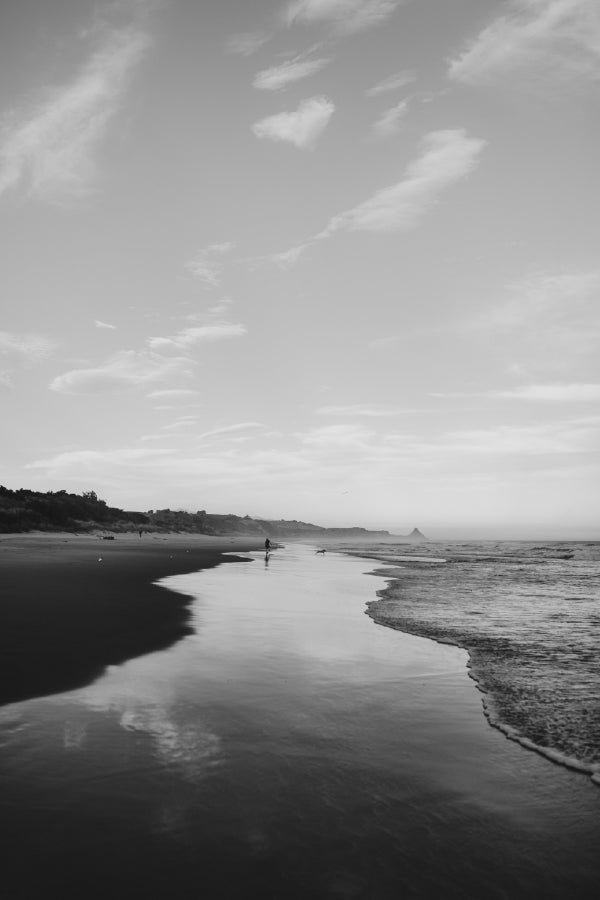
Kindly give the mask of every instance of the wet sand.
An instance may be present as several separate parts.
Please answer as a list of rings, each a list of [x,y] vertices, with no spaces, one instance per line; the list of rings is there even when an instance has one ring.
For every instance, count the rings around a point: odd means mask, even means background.
[[[168,534],[119,534],[109,541],[96,534],[83,535],[32,533],[0,536],[0,705],[77,688],[97,678],[107,666],[169,646],[190,632],[189,599],[152,583],[163,577],[201,570],[223,562],[223,551],[256,549],[260,542],[247,539]]]
[[[166,579],[168,589],[191,597],[192,633],[167,649],[114,666],[92,685],[73,692],[6,706],[0,712],[0,789],[6,856],[2,883],[12,900],[27,900],[55,892],[67,898],[116,896],[194,898],[262,897],[285,900],[324,898],[487,900],[586,900],[596,896],[599,880],[600,794],[587,777],[563,769],[505,739],[485,722],[479,693],[466,673],[467,652],[375,625],[364,611],[381,581],[364,573],[373,568],[370,562],[292,546],[272,554],[268,566],[259,552],[252,561]]]

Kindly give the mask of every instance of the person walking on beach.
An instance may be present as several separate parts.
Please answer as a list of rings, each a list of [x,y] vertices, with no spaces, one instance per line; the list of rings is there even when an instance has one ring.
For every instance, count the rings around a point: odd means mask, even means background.
[[[266,538],[265,543],[265,550],[266,554],[269,554],[271,547],[271,543],[269,538]]]

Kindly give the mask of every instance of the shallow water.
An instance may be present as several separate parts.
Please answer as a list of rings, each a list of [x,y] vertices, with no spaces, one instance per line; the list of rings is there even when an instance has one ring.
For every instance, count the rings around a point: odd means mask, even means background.
[[[600,793],[584,776],[564,770],[510,742],[486,724],[478,691],[466,675],[466,652],[375,625],[363,612],[381,581],[363,573],[372,567],[365,560],[329,554],[323,558],[304,546],[274,551],[267,567],[262,557],[168,580],[170,587],[198,597],[193,606],[196,633],[170,649],[116,667],[87,689],[6,707],[0,713],[1,811],[7,830],[4,887],[9,898],[39,897],[56,888],[65,896],[153,896],[226,898],[413,897],[473,898],[592,897],[599,878]]]
[[[398,568],[387,570],[392,579],[380,602],[371,605],[370,612],[378,621],[412,633],[454,643],[469,648],[473,673],[487,693],[486,703],[491,719],[514,737],[532,743],[548,755],[589,772],[600,785],[600,544],[594,542],[539,544],[523,542],[484,542],[467,544],[432,544],[411,546],[400,544],[368,548],[375,558]]]

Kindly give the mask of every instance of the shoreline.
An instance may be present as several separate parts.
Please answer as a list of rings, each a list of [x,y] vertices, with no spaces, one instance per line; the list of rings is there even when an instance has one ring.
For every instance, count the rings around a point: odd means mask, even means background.
[[[2,712],[2,808],[8,838],[5,886],[22,900],[53,891],[67,897],[110,895],[115,883],[134,896],[165,892],[184,897],[199,883],[210,896],[353,897],[442,896],[452,900],[595,897],[598,873],[598,795],[586,780],[506,741],[481,715],[481,702],[468,675],[466,650],[381,627],[365,617],[365,602],[376,588],[363,559],[315,556],[313,549],[285,547],[267,565],[262,550],[249,554],[255,565],[220,566],[166,579],[161,595],[171,602],[191,596],[194,633],[164,652],[152,653],[109,668],[105,675],[83,689],[5,708]],[[163,544],[169,561],[184,545],[175,538]]]
[[[102,675],[108,667],[170,646],[193,632],[189,607],[193,597],[168,589],[162,579],[244,559],[232,554],[262,550],[262,541],[241,536],[215,536],[169,533],[122,533],[107,540],[103,533],[32,532],[0,535],[0,706],[84,687]],[[600,787],[600,769],[539,745],[494,714],[493,697],[480,679],[471,646],[412,627],[406,622],[395,622],[378,609],[397,580],[389,568],[375,568],[370,574],[386,579],[388,586],[376,591],[376,599],[365,602],[365,611],[375,624],[465,650],[468,655],[467,672],[481,694],[483,714],[489,724],[508,739],[558,765],[590,777],[593,783]],[[364,562],[373,562],[373,557],[363,556]]]
[[[369,607],[377,604],[379,600],[367,602],[366,614],[372,619],[375,624],[406,634],[432,641],[437,644],[456,647],[466,651],[468,657],[466,668],[468,676],[474,683],[481,695],[483,715],[491,727],[503,734],[507,739],[536,754],[564,768],[589,777],[592,782],[600,787],[600,771],[577,760],[536,744],[530,739],[520,734],[511,726],[495,718],[487,699],[490,695],[488,690],[483,686],[475,670],[470,648],[466,645],[447,639],[435,637],[428,633],[422,633],[417,629],[411,629],[392,624],[389,620],[380,619],[375,612],[371,612]]]
[[[107,541],[97,534],[29,532],[24,534],[4,534],[0,536],[0,578],[2,586],[0,605],[0,706],[83,687],[98,678],[107,667],[167,647],[192,632],[189,606],[193,598],[173,593],[155,582],[171,575],[184,574],[243,559],[230,555],[260,549],[261,541],[241,537],[168,534],[121,534]]]
[[[481,695],[483,715],[491,727],[503,734],[505,738],[538,755],[562,767],[588,777],[596,786],[600,787],[600,768],[592,764],[588,764],[553,749],[537,744],[530,738],[522,734],[513,726],[505,722],[493,710],[493,695],[484,684],[474,659],[475,648],[461,642],[415,626],[411,627],[409,621],[395,622],[382,612],[386,600],[393,599],[393,588],[401,583],[399,577],[391,573],[388,567],[373,569],[370,574],[387,580],[386,587],[376,591],[376,599],[366,603],[366,614],[377,624],[390,629],[430,640],[441,645],[454,646],[467,652],[468,658],[466,666],[468,675]],[[366,557],[370,562],[373,558]]]

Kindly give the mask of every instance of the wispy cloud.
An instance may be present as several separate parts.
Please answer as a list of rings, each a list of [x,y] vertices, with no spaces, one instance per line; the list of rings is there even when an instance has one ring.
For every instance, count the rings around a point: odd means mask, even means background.
[[[309,431],[299,435],[302,444],[319,447],[346,448],[355,450],[359,448],[365,448],[373,437],[373,433],[360,425],[346,424],[340,424],[314,428]]]
[[[146,396],[151,399],[176,398],[188,398],[197,396],[199,392],[193,389],[175,388],[173,389],[162,389],[153,391]]]
[[[195,257],[185,264],[185,269],[202,282],[211,287],[217,287],[221,281],[224,266],[223,261],[223,257],[233,249],[234,245],[232,242],[224,242],[210,245],[198,251]]]
[[[396,184],[378,191],[375,195],[365,202],[332,218],[326,228],[315,239],[325,239],[340,230],[384,232],[409,229],[415,226],[434,205],[445,190],[468,175],[476,165],[486,141],[468,137],[463,129],[432,132],[422,141],[422,154],[408,166],[404,178]]]
[[[372,126],[372,131],[375,137],[380,138],[384,138],[392,136],[400,131],[402,120],[408,112],[410,104],[408,100],[402,100],[399,103],[384,111]]]
[[[50,98],[32,109],[15,113],[5,122],[0,134],[0,193],[22,186],[29,195],[53,201],[80,197],[89,191],[95,174],[94,152],[119,107],[129,74],[142,58],[150,43],[147,34],[135,27],[110,31],[99,48],[72,83],[50,92]]]
[[[300,56],[276,66],[260,71],[254,78],[253,85],[256,89],[273,91],[280,90],[293,83],[313,75],[329,64],[331,60],[327,58],[308,59]]]
[[[210,307],[203,313],[194,313],[188,314],[185,318],[188,322],[203,324],[209,321],[222,321],[229,313],[234,300],[229,297],[223,295],[215,305]]]
[[[384,232],[408,230],[416,226],[423,217],[435,204],[443,192],[458,181],[466,177],[477,164],[479,155],[487,143],[483,140],[468,137],[463,129],[430,132],[422,141],[422,152],[407,168],[403,179],[394,185],[380,190],[367,201],[343,213],[334,216],[323,230],[305,241],[288,250],[260,258],[287,268],[292,267],[311,244],[330,237],[338,231],[361,231]],[[374,340],[369,345],[369,349],[378,349],[398,338]]]
[[[189,377],[193,371],[193,364],[190,359],[179,357],[166,357],[147,351],[123,351],[111,357],[103,364],[97,366],[70,370],[55,378],[49,385],[50,389],[56,392],[66,394],[97,394],[109,392],[117,392],[142,386],[147,386],[176,377]]]
[[[57,347],[54,341],[39,335],[27,333],[20,333],[0,332],[0,353],[30,363],[40,362],[51,356]]]
[[[253,421],[237,423],[207,431],[197,435],[198,439],[204,440],[215,437],[227,437],[241,432],[256,431],[264,428],[263,423]]]
[[[400,336],[396,335],[390,335],[380,338],[374,339],[368,342],[367,346],[370,351],[375,351],[387,348],[396,344],[400,341]]]
[[[351,405],[334,405],[321,407],[316,410],[317,414],[322,415],[338,417],[356,417],[379,418],[395,417],[404,414],[407,410],[400,408],[391,408],[360,404],[353,404]]]
[[[312,149],[315,145],[317,139],[325,129],[335,109],[334,104],[325,97],[313,97],[302,102],[296,111],[285,112],[268,117],[255,123],[252,127],[253,132],[258,138],[291,143],[300,149]]]
[[[187,506],[197,502],[193,484],[203,485],[198,505],[239,505],[239,496],[250,497],[267,516],[262,500],[277,504],[281,491],[294,491],[297,504],[308,500],[307,510],[317,498],[349,491],[360,496],[354,513],[360,515],[366,499],[374,494],[379,497],[378,516],[386,510],[391,522],[397,515],[397,492],[422,516],[424,497],[440,490],[459,504],[470,491],[487,506],[493,502],[495,518],[505,501],[514,513],[515,493],[539,476],[550,491],[551,503],[559,497],[551,492],[558,478],[562,487],[569,484],[569,498],[577,484],[573,476],[576,466],[587,465],[599,443],[600,417],[587,415],[523,424],[495,424],[489,427],[467,427],[450,431],[382,434],[379,429],[369,429],[359,422],[312,428],[293,435],[262,434],[259,423],[245,422],[214,427],[203,436],[183,428],[178,436],[172,431],[144,436],[145,444],[88,449],[89,445],[66,452],[43,451],[28,467],[78,485],[90,483],[90,473],[96,485],[132,491],[138,484],[140,501],[166,480],[171,503]],[[581,496],[599,471],[589,466],[578,483]],[[481,491],[486,484],[497,487],[493,493]],[[548,465],[552,468],[551,478],[544,480]],[[243,442],[257,435],[261,440]],[[152,443],[160,439],[160,450]]]
[[[290,269],[298,262],[310,242],[298,245],[284,251],[258,256],[248,257],[240,261],[246,264],[249,268],[253,270],[262,265],[267,264],[273,264],[284,270]]]
[[[500,398],[532,401],[565,402],[594,402],[600,400],[600,383],[576,383],[574,384],[542,384],[522,386],[511,390],[497,391],[492,395]]]
[[[478,391],[436,392],[430,395],[441,398],[476,398],[550,402],[594,402],[600,400],[600,383],[553,383],[551,384],[536,384],[524,385],[509,389],[498,390]]]
[[[500,425],[487,429],[478,429],[450,432],[443,436],[440,444],[447,453],[464,455],[515,456],[557,455],[588,452],[596,448],[600,429],[600,420],[585,418],[565,421],[545,422],[526,426],[512,425]]]
[[[13,388],[13,377],[18,370],[34,366],[43,362],[53,355],[56,349],[56,345],[54,341],[39,335],[28,333],[0,332],[0,356],[6,359],[9,368],[0,370],[0,384],[5,388]]]
[[[113,324],[106,323],[100,320],[94,320],[94,327],[101,329],[116,330],[116,326],[112,325]]]
[[[477,36],[463,53],[449,63],[449,77],[457,81],[472,84],[484,83],[514,74],[522,78],[523,70],[536,70],[554,81],[558,79],[587,78],[597,79],[600,72],[600,9],[597,0],[513,0],[509,4],[509,12],[497,18]]]
[[[152,350],[162,348],[175,348],[181,350],[189,350],[196,345],[205,342],[212,342],[245,335],[247,330],[243,324],[239,323],[220,322],[188,327],[170,337],[150,337],[147,343]]]
[[[270,262],[272,262],[284,269],[287,269],[294,265],[299,260],[307,246],[306,244],[301,244],[281,252],[273,254],[268,258]]]
[[[227,39],[226,48],[229,52],[245,56],[252,55],[271,39],[272,35],[267,32],[256,31],[254,32],[249,32],[234,34]]]
[[[514,375],[548,371],[569,373],[572,380],[586,379],[583,366],[595,358],[600,337],[600,322],[597,311],[597,304],[600,291],[600,272],[584,271],[538,273],[518,280],[506,286],[501,296],[492,300],[469,320],[460,323],[460,331],[492,332],[496,339],[510,342],[511,369]]]
[[[343,34],[350,34],[379,25],[389,18],[404,0],[292,0],[284,11],[284,21],[288,26],[300,21],[305,24],[315,24],[324,23],[332,25],[336,32]]]
[[[197,423],[197,416],[187,415],[189,416],[183,416],[171,423],[162,426],[162,431],[178,431],[183,428],[187,428],[195,426]]]
[[[476,326],[485,328],[492,327],[518,328],[533,320],[542,321],[547,325],[549,318],[568,316],[572,319],[577,308],[596,300],[600,287],[600,273],[595,271],[544,273],[523,278],[507,286],[505,299],[478,316],[472,323]]]
[[[205,452],[188,457],[182,456],[174,447],[155,449],[149,448],[129,447],[100,450],[83,449],[60,453],[28,463],[27,469],[45,469],[50,474],[57,473],[62,479],[77,480],[94,472],[96,483],[100,484],[122,479],[130,485],[133,473],[139,476],[140,469],[144,469],[147,477],[151,480],[168,476],[172,485],[176,481],[178,485],[189,484],[189,478],[209,478],[212,485],[231,485],[247,483],[250,478],[262,484],[271,484],[306,468],[304,461],[291,454],[259,451],[249,454],[246,448],[226,454],[218,444],[213,452]],[[156,435],[147,435],[153,440]]]
[[[111,450],[81,450],[59,453],[50,458],[37,460],[25,465],[25,469],[44,469],[61,472],[70,469],[75,466],[84,471],[94,470],[99,464],[120,466],[139,465],[155,462],[159,458],[172,453],[171,449],[164,448],[158,449],[134,448],[118,448]]]
[[[416,80],[416,73],[411,70],[404,70],[393,74],[382,80],[370,88],[365,91],[367,96],[372,97],[399,89]]]

